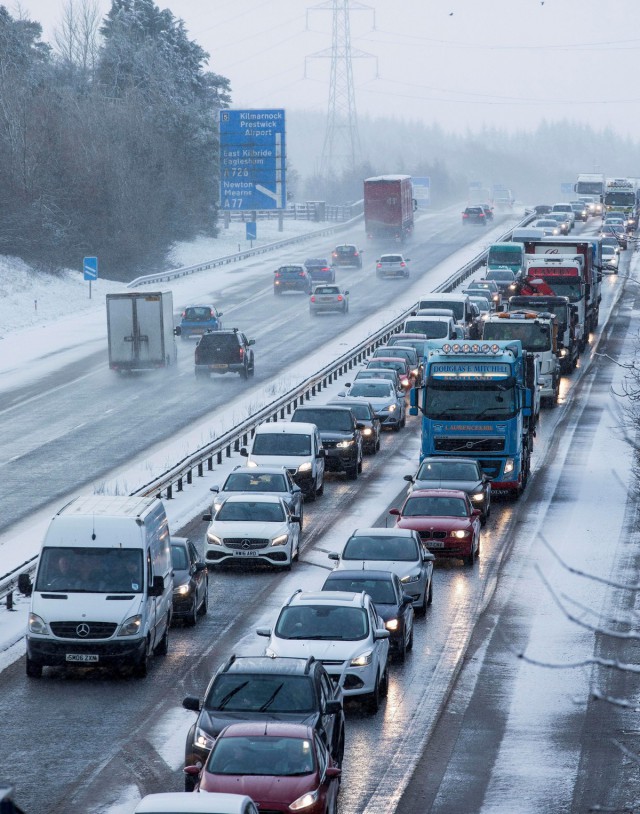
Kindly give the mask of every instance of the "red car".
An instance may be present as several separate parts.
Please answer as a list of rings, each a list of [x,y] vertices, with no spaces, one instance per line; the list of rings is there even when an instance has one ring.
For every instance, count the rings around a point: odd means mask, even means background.
[[[466,564],[472,566],[480,552],[480,510],[473,507],[466,493],[459,490],[426,489],[412,491],[400,509],[390,509],[390,514],[397,517],[396,526],[417,531],[426,547],[438,557],[450,557],[463,559]]]
[[[232,793],[246,795],[256,802],[260,811],[289,813],[300,810],[307,814],[336,814],[341,770],[333,763],[327,746],[313,728],[302,724],[268,723],[235,723],[223,729],[215,742],[204,767],[200,770],[195,766],[185,767],[185,773],[198,778],[195,791]]]

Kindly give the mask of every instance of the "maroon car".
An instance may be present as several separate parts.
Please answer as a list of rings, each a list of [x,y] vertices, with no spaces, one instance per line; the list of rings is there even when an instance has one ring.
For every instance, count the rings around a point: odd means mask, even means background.
[[[195,766],[185,767],[185,773],[198,778],[195,791],[243,794],[251,797],[262,811],[288,813],[301,809],[306,814],[336,814],[341,770],[333,763],[325,742],[312,727],[301,724],[271,723],[234,723],[221,731],[201,771]]]
[[[459,490],[425,489],[412,491],[400,509],[392,509],[389,513],[397,517],[396,526],[417,531],[426,547],[438,557],[450,557],[462,559],[468,565],[473,566],[476,557],[480,552],[480,510],[473,507],[467,494]]]

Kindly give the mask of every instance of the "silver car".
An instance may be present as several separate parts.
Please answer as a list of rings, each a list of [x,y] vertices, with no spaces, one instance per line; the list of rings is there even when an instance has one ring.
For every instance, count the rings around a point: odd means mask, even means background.
[[[277,494],[284,499],[292,515],[299,516],[301,529],[303,524],[303,495],[299,486],[295,484],[286,467],[270,466],[237,466],[227,477],[221,486],[215,485],[210,487],[210,491],[215,493],[212,509],[212,513],[216,512],[230,495],[241,493],[246,494],[264,493]]]
[[[424,458],[416,474],[404,476],[404,480],[410,483],[409,491],[424,489],[454,489],[463,491],[467,493],[474,508],[480,509],[480,518],[482,526],[490,515],[491,497],[491,487],[490,478],[484,473],[477,460],[472,458],[440,457],[433,456]]]
[[[315,287],[310,295],[309,304],[309,310],[311,315],[332,311],[337,311],[344,314],[348,313],[349,309],[349,291],[342,288],[335,284],[322,284]]]
[[[416,531],[407,529],[377,527],[357,529],[351,534],[341,553],[331,552],[327,556],[338,563],[336,569],[390,571],[400,578],[404,592],[412,597],[412,604],[418,613],[425,614],[428,606],[432,601],[432,582],[434,555],[427,550]]]
[[[380,419],[382,427],[389,427],[396,431],[405,426],[406,420],[406,409],[404,395],[398,391],[392,382],[380,379],[359,379],[352,384],[347,393],[341,395],[348,395],[348,399],[361,399],[370,403],[374,408],[376,415]]]
[[[381,278],[387,276],[408,278],[410,273],[409,264],[410,258],[405,258],[400,254],[384,254],[379,257],[376,262],[376,277]]]

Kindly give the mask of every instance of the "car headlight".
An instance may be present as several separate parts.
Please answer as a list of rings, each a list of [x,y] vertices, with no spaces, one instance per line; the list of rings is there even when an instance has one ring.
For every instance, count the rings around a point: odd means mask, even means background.
[[[409,384],[409,380],[407,377],[403,377],[400,381],[400,382],[403,387],[407,387]]]
[[[304,794],[289,805],[289,808],[294,811],[302,810],[316,803],[319,796],[319,789]]]
[[[493,300],[498,301],[499,297],[498,293],[493,295]]]
[[[504,474],[508,474],[513,472],[514,470],[514,463],[513,459],[507,459],[505,463],[504,472]]]
[[[350,666],[355,667],[362,667],[370,665],[372,661],[372,657],[373,651],[369,650],[365,652],[354,658],[350,662]]]
[[[396,404],[392,404],[385,408],[385,409],[389,411],[390,412],[394,412],[396,409]]]
[[[214,500],[213,507],[213,513],[216,513],[220,509],[223,504],[223,501],[215,502]]]
[[[337,448],[347,448],[353,445],[354,445],[355,442],[352,438],[351,440],[347,440],[341,441],[336,444]]]
[[[311,462],[305,462],[298,467],[298,471],[300,472],[304,472],[312,470],[312,466]]]
[[[174,589],[173,594],[180,596],[185,596],[189,594],[191,589],[189,584],[187,583],[181,585]]]
[[[483,501],[485,496],[483,491],[478,493],[476,493],[471,496],[471,499],[476,502],[481,502]]]
[[[285,545],[288,540],[288,534],[283,534],[274,538],[271,543],[271,546],[278,546]]]
[[[217,536],[209,532],[208,531],[206,536],[207,540],[208,545],[222,545],[222,540]]]
[[[366,428],[362,430],[362,435],[366,436],[370,436],[374,433],[373,432],[372,428]]]
[[[216,740],[208,733],[201,728],[197,726],[195,732],[194,744],[197,748],[211,750]]]
[[[456,530],[451,532],[451,536],[458,539],[463,539],[469,536],[470,536],[470,532],[465,530]]]
[[[385,625],[386,629],[391,630],[389,631],[394,631],[398,629],[399,622],[398,619],[391,619],[387,621],[386,620]]]
[[[405,576],[400,579],[403,584],[410,584],[418,582],[420,579],[421,573],[411,574]]]
[[[278,654],[272,648],[268,647],[266,648],[265,649],[265,656],[269,657],[270,658],[276,658]]]
[[[419,374],[419,368],[416,368],[411,370],[411,372],[414,377],[417,377]]]
[[[568,354],[568,350],[565,348],[561,348],[560,351],[559,355],[562,357],[566,357]]]
[[[256,467],[259,465],[255,462],[250,460],[247,462],[247,466],[250,467]]]
[[[29,632],[40,635],[49,635],[50,631],[46,622],[39,616],[34,613],[30,613],[28,620],[28,628]]]
[[[140,630],[142,623],[142,615],[135,615],[130,617],[122,624],[118,633],[118,636],[132,636],[137,635]]]

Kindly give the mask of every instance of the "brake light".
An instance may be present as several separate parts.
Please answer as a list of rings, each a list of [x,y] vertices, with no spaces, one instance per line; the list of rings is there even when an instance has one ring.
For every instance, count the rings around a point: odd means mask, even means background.
[[[342,301],[343,299],[342,295],[338,295],[337,298],[338,301]]]
[[[299,276],[302,277],[306,276],[304,272],[299,272]]]
[[[244,348],[240,347],[239,349],[239,353],[240,359],[243,359],[245,351],[244,352]]]
[[[405,267],[406,263],[405,265],[405,262],[401,262],[400,265],[401,267]]]
[[[185,318],[186,316],[186,311],[183,311],[181,316],[183,317],[181,318]]]
[[[380,264],[379,262],[377,265],[377,268],[381,268],[382,266],[381,262]]]
[[[312,295],[310,298],[311,303],[316,301],[315,295]]]
[[[277,271],[276,270],[275,275],[276,278],[282,276],[279,274],[281,273]]]
[[[356,251],[354,254],[355,257],[358,257],[359,255],[360,254]]]
[[[462,217],[464,218],[468,218],[470,216],[466,213],[462,213]]]
[[[481,218],[485,217],[485,213],[483,212],[484,213],[479,213],[479,217],[481,217]]]

